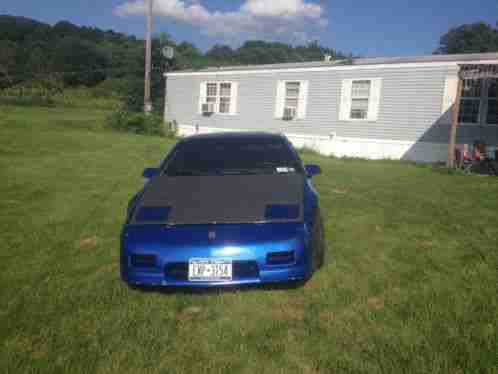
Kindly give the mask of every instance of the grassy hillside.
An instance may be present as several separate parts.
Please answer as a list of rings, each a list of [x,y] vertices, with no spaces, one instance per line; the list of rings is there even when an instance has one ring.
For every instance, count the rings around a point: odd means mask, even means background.
[[[119,280],[118,267],[119,244],[118,237],[128,199],[143,182],[139,175],[144,166],[156,165],[173,144],[165,139],[113,133],[100,130],[106,112],[96,110],[0,107],[0,349],[0,373],[195,373],[199,372],[286,373],[356,372],[373,373],[498,373],[498,213],[498,179],[445,175],[421,166],[396,162],[343,161],[306,154],[305,159],[319,163],[325,172],[314,181],[321,195],[329,250],[325,266],[303,287],[295,289],[252,289],[200,292],[142,292],[128,288]]]

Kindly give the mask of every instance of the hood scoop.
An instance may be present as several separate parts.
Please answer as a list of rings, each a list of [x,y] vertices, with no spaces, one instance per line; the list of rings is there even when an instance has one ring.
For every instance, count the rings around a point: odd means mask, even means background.
[[[302,209],[304,177],[300,174],[288,174],[248,175],[201,176],[186,176],[174,177],[162,176],[154,178],[147,187],[134,218],[134,223],[144,223],[139,219],[145,217],[149,223],[186,224],[241,223],[250,223],[270,221],[275,222],[293,222],[302,221]]]
[[[135,222],[167,222],[171,208],[169,207],[149,207],[145,206],[139,208],[135,217]]]
[[[300,206],[297,204],[274,204],[266,206],[265,215],[266,220],[286,220],[286,219],[290,220],[298,218],[300,214]]]

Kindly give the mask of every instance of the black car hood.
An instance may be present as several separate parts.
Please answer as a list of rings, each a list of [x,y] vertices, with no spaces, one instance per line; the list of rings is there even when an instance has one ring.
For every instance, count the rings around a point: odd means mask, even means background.
[[[167,218],[161,221],[170,224],[242,223],[263,222],[267,221],[278,222],[301,222],[303,218],[303,193],[304,175],[296,173],[254,175],[196,176],[181,176],[177,177],[159,176],[154,178],[145,189],[136,211],[149,208],[169,208]],[[295,213],[288,216],[284,213],[270,218],[267,210],[276,207],[292,207]],[[136,213],[134,223],[138,223]]]

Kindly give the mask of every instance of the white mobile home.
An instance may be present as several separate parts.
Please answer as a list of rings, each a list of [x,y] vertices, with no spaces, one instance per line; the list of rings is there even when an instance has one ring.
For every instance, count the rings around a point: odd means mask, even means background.
[[[342,64],[329,61],[215,68],[196,71],[179,71],[166,74],[166,95],[165,118],[178,122],[180,135],[222,131],[267,131],[283,133],[298,147],[307,146],[325,154],[351,157],[405,159],[420,161],[441,161],[447,159],[453,105],[456,97],[458,67],[462,64],[498,64],[498,54],[470,54],[466,55],[437,55],[420,57],[357,59],[350,64]],[[475,140],[485,141],[490,150],[498,148],[498,104],[496,79],[464,82],[462,93],[457,144],[472,144]]]

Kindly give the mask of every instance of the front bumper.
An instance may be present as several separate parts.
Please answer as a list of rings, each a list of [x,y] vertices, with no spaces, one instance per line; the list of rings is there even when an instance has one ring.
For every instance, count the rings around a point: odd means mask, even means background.
[[[217,234],[217,240],[208,240],[208,228],[201,226],[181,226],[173,228],[167,228],[155,226],[125,226],[121,239],[121,277],[127,283],[136,285],[159,286],[181,286],[200,287],[287,282],[306,279],[310,276],[310,262],[309,235],[302,224],[276,224],[254,225],[218,225],[214,228]],[[188,263],[191,258],[232,260],[233,274],[231,281],[188,281]],[[293,251],[293,259],[276,264],[271,262],[268,256]],[[152,256],[155,260],[146,267],[141,267],[131,261],[134,255]]]
[[[159,286],[176,286],[199,287],[214,287],[240,285],[261,284],[287,282],[302,280],[306,279],[308,274],[306,265],[291,265],[289,266],[279,266],[271,269],[259,270],[256,276],[243,277],[235,278],[229,281],[190,281],[187,279],[175,279],[163,273],[156,273],[136,271],[128,269],[122,269],[122,277],[125,282],[132,285]]]

